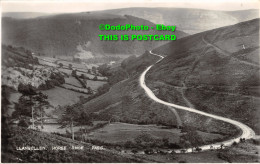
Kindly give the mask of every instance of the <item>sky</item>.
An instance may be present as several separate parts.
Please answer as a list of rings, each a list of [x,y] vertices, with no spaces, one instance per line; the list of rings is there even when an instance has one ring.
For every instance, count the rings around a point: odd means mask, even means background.
[[[137,7],[163,7],[186,8],[195,8],[213,10],[222,10],[229,11],[238,10],[255,9],[259,9],[260,4],[260,0],[78,0],[74,1],[68,0],[53,0],[49,1],[29,0],[26,1],[22,0],[17,1],[5,0],[1,0],[1,8],[2,12],[33,12],[56,13],[68,13],[90,11],[103,10],[120,8]]]

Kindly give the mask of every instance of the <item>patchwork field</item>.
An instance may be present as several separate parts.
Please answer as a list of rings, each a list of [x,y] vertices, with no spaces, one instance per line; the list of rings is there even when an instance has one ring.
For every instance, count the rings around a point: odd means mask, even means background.
[[[91,87],[92,90],[96,90],[103,85],[107,83],[108,82],[100,81],[87,80],[87,87]]]
[[[168,138],[170,142],[174,143],[178,143],[179,139],[182,134],[180,129],[172,128],[174,129],[168,129],[163,126],[149,125],[139,125],[135,124],[119,123],[112,123],[102,128],[97,130],[89,135],[89,138],[99,140],[108,143],[117,143],[119,142],[124,143],[127,141],[134,141],[135,138],[144,133],[148,133],[149,134],[154,138]],[[222,138],[222,135],[216,134],[212,134],[198,131],[204,141],[209,141],[209,140]]]
[[[70,76],[69,78],[65,78],[65,83],[74,85],[75,86],[82,87],[82,86],[78,80],[74,77]]]
[[[91,69],[86,66],[87,65],[72,62],[60,60],[59,62],[58,60],[58,63],[62,63],[63,65],[68,67],[70,63],[72,66],[72,68],[81,69],[85,69],[83,70]]]
[[[43,125],[44,129],[42,131],[49,133],[53,133],[53,132],[62,134],[66,134],[66,129],[69,133],[71,132],[70,128],[59,128],[62,126],[59,124],[45,124]],[[78,132],[81,128],[87,129],[91,129],[92,128],[98,124],[100,123],[104,123],[104,121],[93,121],[93,126],[83,125],[85,126],[76,126],[73,128],[74,132]]]
[[[88,71],[86,70],[85,69],[84,72],[81,72],[77,71],[77,75],[80,76],[82,75],[80,74],[83,74],[87,77],[91,79],[93,79],[95,76],[93,74],[85,73]],[[64,68],[58,68],[59,71],[68,74],[66,75],[71,75],[72,71],[72,70]],[[97,76],[98,81],[99,80],[103,80],[108,78],[101,76]],[[79,70],[83,71],[82,69],[76,69]]]
[[[76,92],[66,89],[58,87],[56,87],[50,90],[42,91],[43,93],[48,95],[48,99],[51,105],[53,105],[55,107],[59,105],[62,106],[72,104],[77,102],[78,100],[79,102],[79,96],[82,96],[87,97],[88,95],[82,93]]]
[[[68,89],[72,89],[73,91],[77,91],[81,92],[88,93],[88,89],[84,88],[81,88],[77,87],[67,84],[63,84],[62,86]]]

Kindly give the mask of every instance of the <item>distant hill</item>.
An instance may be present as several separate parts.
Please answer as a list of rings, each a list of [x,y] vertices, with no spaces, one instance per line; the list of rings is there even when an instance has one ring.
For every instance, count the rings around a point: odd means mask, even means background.
[[[17,19],[25,19],[34,18],[42,16],[52,15],[51,13],[47,13],[33,12],[3,12],[2,15],[2,17],[9,17]]]
[[[131,16],[122,16],[111,14],[107,14],[87,12],[86,13],[66,14],[51,16],[47,16],[30,19],[16,19],[4,17],[2,20],[2,42],[6,44],[25,47],[37,52],[45,54],[49,56],[72,56],[76,55],[82,58],[101,57],[105,55],[113,55],[117,54],[122,55],[127,55],[131,54],[140,55],[146,51],[166,43],[163,41],[101,41],[98,35],[103,34],[111,35],[132,34],[174,34],[171,32],[159,32],[155,30],[143,31],[99,31],[99,24],[123,25],[127,24],[152,26],[155,27],[155,25],[149,21]],[[187,35],[183,32],[177,30],[173,33],[177,36],[177,39]]]
[[[186,99],[197,109],[235,119],[244,122],[254,129],[256,133],[260,133],[259,119],[260,95],[260,80],[259,49],[259,19],[252,20],[229,26],[216,29],[193,35],[180,39],[176,42],[172,42],[164,45],[153,50],[154,53],[165,55],[166,57],[149,71],[147,81],[152,89],[160,88],[163,97],[168,101],[177,103],[171,97],[176,87],[181,88]]]
[[[147,8],[141,7],[139,8],[128,8],[109,10],[101,11],[107,13],[116,13],[119,15],[125,15],[125,14],[134,16],[148,20],[156,24],[176,25],[178,30],[180,30],[190,34],[194,34],[200,32],[224,26],[235,24],[244,21],[250,20],[255,18],[259,18],[259,10],[255,9],[250,10],[228,11],[224,11],[206,10],[200,9],[178,8]]]

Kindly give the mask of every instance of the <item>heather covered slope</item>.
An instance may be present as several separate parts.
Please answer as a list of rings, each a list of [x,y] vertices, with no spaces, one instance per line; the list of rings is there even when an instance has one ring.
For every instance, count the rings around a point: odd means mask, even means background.
[[[154,48],[165,43],[164,41],[120,41],[122,40],[114,41],[100,41],[99,35],[105,34],[108,35],[133,35],[155,34],[159,35],[164,34],[174,34],[171,32],[151,30],[147,31],[99,31],[99,24],[122,25],[128,24],[150,26],[155,27],[155,24],[143,19],[126,15],[122,16],[111,14],[84,12],[86,13],[64,14],[51,16],[47,16],[29,19],[15,19],[6,17],[2,18],[2,43],[18,46],[22,46],[30,49],[36,52],[40,52],[49,56],[70,56],[71,58],[76,55],[86,59],[96,57],[101,57],[107,55],[128,55],[130,54],[141,55],[147,50]],[[187,35],[183,32],[177,30],[173,33],[177,36],[177,39]]]
[[[258,133],[260,132],[259,125],[259,101],[260,97],[259,87],[260,83],[259,70],[259,19],[255,19],[250,21],[244,22],[231,26],[224,27],[189,36],[174,42],[169,43],[153,50],[154,53],[166,55],[164,59],[153,67],[148,73],[147,80],[150,88],[161,90],[162,95],[168,102],[180,103],[171,99],[172,95],[178,94],[173,90],[179,88],[189,105],[199,110],[227,117],[243,122],[251,127]]]
[[[151,55],[147,51],[145,54],[137,58],[129,58],[122,63],[123,67],[130,74],[129,78],[116,84],[106,93],[85,103],[84,106],[85,111],[96,114],[95,120],[104,120],[114,122],[125,122],[135,124],[154,124],[165,125],[173,127],[191,127],[204,132],[224,135],[225,138],[238,134],[237,129],[231,125],[206,117],[196,114],[184,111],[177,111],[175,114],[169,107],[155,102],[148,97],[140,86],[139,81],[139,76],[146,67],[154,63],[158,60],[158,57]],[[165,100],[164,93],[169,93],[172,101],[177,102],[185,107],[188,103],[183,99],[181,90],[177,88],[173,88],[174,93],[170,94],[166,87],[164,90],[155,88],[153,90],[158,97]]]

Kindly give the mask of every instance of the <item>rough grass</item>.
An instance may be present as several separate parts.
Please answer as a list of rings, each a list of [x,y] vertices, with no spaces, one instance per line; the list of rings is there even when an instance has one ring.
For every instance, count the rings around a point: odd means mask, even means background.
[[[251,96],[247,96],[232,94],[228,94],[211,92],[206,90],[193,89],[189,89],[186,93],[188,99],[195,105],[197,109],[204,110],[202,111],[213,113],[218,115],[223,116],[240,121],[246,124],[252,128],[253,128],[258,135],[260,133],[259,122],[260,117],[259,116],[259,109],[260,105],[258,97]]]
[[[222,150],[221,149],[218,153],[218,157],[221,159],[231,163],[248,163],[259,162],[259,146],[257,149],[257,146],[250,140],[243,143],[240,143],[229,148]]]
[[[96,151],[91,149],[91,144],[84,143],[65,138],[55,135],[53,135],[42,132],[33,131],[28,129],[20,128],[11,128],[11,133],[8,144],[4,152],[2,150],[2,157],[1,161],[4,162],[52,162],[50,163],[64,162],[68,163],[69,162],[143,162],[140,159],[134,158],[129,155],[121,155],[117,152],[108,150]],[[15,149],[18,147],[22,147],[25,146],[34,146],[36,147],[43,146],[47,148],[47,150],[37,151],[20,151]],[[66,146],[66,151],[61,151],[51,150],[53,146]],[[71,145],[76,146],[84,146],[84,150],[73,150]]]
[[[193,104],[196,109],[240,121],[251,127],[258,135],[260,132],[259,127],[259,88],[260,84],[259,77],[259,67],[254,60],[259,59],[259,19],[255,19],[237,24],[232,26],[224,27],[189,36],[181,39],[176,42],[172,42],[164,45],[153,50],[154,53],[162,54],[169,54],[162,61],[158,63],[148,72],[146,80],[150,83],[163,83],[162,88],[169,91],[163,93],[161,97],[165,98],[169,102],[180,104],[180,101],[175,101],[170,97],[178,97],[179,93],[173,90],[169,90],[168,84],[173,87],[185,89],[186,98]],[[196,127],[202,127],[198,122],[202,122],[203,126],[208,122],[203,122],[195,117],[189,117]],[[215,124],[210,124],[208,127],[218,128]],[[243,61],[241,54],[249,60]],[[233,129],[228,130],[228,125],[227,128],[222,130],[227,132]],[[204,43],[203,38],[209,42],[210,44]],[[183,88],[183,83],[185,83],[188,89]],[[246,49],[241,51],[243,43]],[[151,89],[157,89],[153,85]],[[217,48],[211,45],[219,46]]]
[[[97,90],[97,89],[107,83],[108,82],[99,81],[87,80],[87,87],[89,87],[93,90]]]

